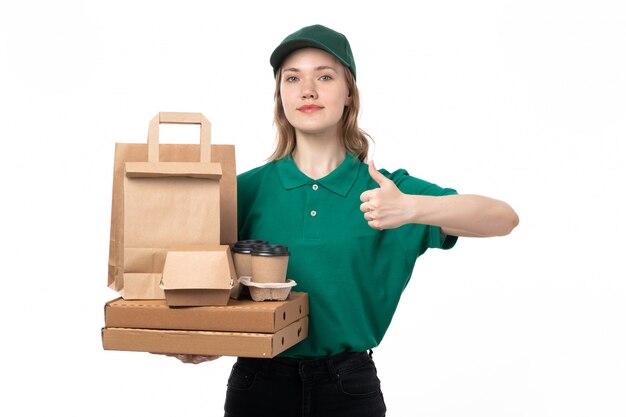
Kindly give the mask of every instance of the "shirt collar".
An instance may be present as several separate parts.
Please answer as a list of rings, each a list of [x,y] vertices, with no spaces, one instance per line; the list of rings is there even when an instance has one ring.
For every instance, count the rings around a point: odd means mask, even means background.
[[[276,162],[277,166],[277,170],[284,187],[288,190],[302,186],[308,183],[318,183],[333,192],[345,197],[356,181],[361,163],[355,156],[347,152],[344,161],[334,170],[326,176],[318,180],[314,180],[307,176],[298,169],[290,155]]]

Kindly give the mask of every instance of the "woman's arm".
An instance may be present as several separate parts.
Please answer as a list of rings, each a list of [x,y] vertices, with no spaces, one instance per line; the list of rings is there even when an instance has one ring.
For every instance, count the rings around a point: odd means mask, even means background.
[[[519,218],[513,209],[505,202],[478,195],[455,195],[436,197],[407,195],[407,210],[413,213],[408,222],[440,226],[443,233],[447,235],[471,237],[482,237],[503,236],[508,234],[519,224]]]
[[[369,190],[361,194],[361,210],[364,214],[365,219],[371,227],[378,229],[387,229],[394,228],[410,223],[428,224],[441,227],[443,233],[448,235],[470,237],[486,237],[507,235],[518,225],[519,219],[514,210],[506,203],[502,201],[478,195],[464,195],[434,196],[412,195],[402,193],[394,183],[376,170],[371,160],[369,166],[370,175],[379,184],[380,188]]]

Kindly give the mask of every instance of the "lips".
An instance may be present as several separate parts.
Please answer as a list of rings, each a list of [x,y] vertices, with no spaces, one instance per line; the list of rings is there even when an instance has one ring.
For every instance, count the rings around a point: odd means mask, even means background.
[[[322,109],[323,107],[315,105],[304,105],[296,109],[299,111],[304,112],[314,112]]]

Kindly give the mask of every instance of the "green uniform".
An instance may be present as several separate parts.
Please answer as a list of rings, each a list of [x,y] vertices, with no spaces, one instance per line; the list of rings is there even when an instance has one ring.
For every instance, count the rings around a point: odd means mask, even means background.
[[[416,259],[429,248],[449,249],[456,243],[456,236],[442,237],[439,227],[412,223],[395,229],[380,231],[369,227],[360,210],[360,196],[363,191],[379,187],[368,173],[368,166],[348,153],[345,160],[332,172],[324,178],[313,180],[301,172],[290,157],[268,163],[238,176],[238,211],[239,239],[263,239],[272,244],[287,245],[291,254],[287,276],[298,284],[292,290],[308,293],[310,307],[309,338],[282,353],[282,357],[320,357],[348,351],[365,351],[378,345],[386,332],[403,291],[409,281]],[[380,169],[382,174],[393,181],[403,193],[438,196],[456,194],[455,190],[441,187],[410,176],[404,169],[391,173]]]

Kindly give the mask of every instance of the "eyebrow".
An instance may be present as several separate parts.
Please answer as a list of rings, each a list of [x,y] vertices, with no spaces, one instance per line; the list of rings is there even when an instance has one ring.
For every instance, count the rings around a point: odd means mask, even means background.
[[[330,66],[323,65],[315,68],[315,71],[326,70],[331,70],[336,73],[337,73],[337,71],[334,67]],[[289,68],[285,68],[282,72],[286,72],[288,71],[297,73],[301,71],[297,68],[293,67]]]

